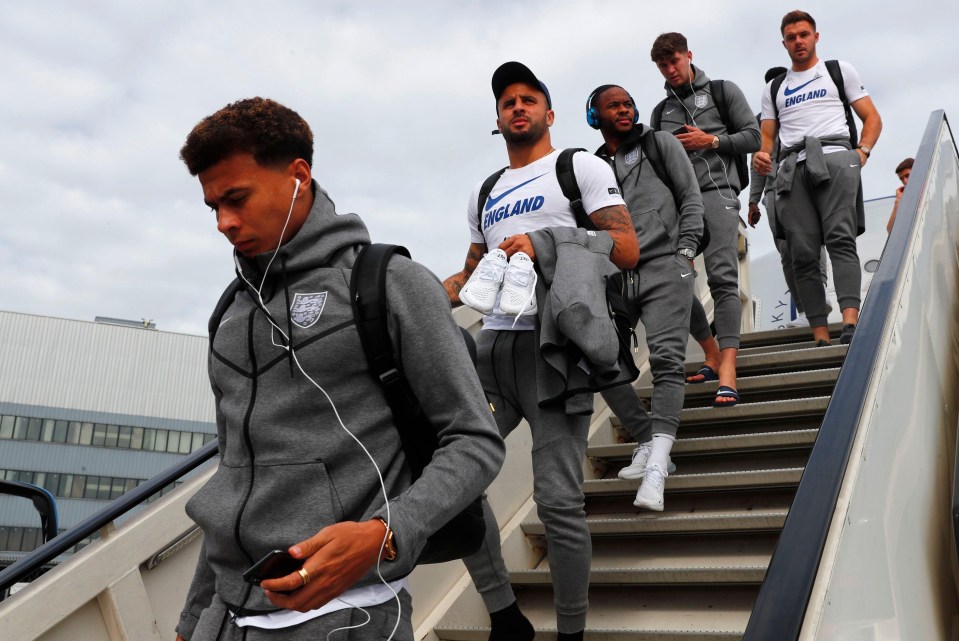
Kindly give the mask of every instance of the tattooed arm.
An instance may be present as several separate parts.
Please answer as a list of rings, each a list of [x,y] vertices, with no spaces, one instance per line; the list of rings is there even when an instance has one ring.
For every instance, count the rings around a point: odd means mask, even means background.
[[[462,304],[459,298],[459,293],[483,256],[487,250],[486,244],[482,243],[471,243],[468,251],[463,270],[449,277],[443,281],[444,287],[454,307]]]
[[[610,260],[618,267],[622,269],[633,268],[638,262],[640,251],[635,231],[629,213],[624,205],[615,205],[600,209],[590,214],[590,218],[597,228],[608,231],[613,241],[613,248],[610,254]]]

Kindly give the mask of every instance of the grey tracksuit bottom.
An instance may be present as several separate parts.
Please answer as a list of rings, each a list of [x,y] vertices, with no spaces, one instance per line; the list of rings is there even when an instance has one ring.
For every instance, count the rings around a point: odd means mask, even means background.
[[[684,362],[689,332],[687,323],[693,301],[695,273],[688,260],[673,254],[654,258],[640,265],[637,276],[639,280],[635,295],[628,299],[630,318],[641,320],[644,327],[653,382],[651,413],[645,410],[633,386],[628,384],[608,389],[601,393],[607,404],[624,425],[636,443],[649,442],[653,434],[663,433],[676,436],[684,401],[685,385]]]
[[[557,613],[557,627],[560,632],[574,633],[585,629],[591,556],[591,541],[587,525],[582,487],[585,455],[590,416],[565,414],[562,402],[542,408],[537,404],[536,363],[540,357],[534,331],[506,331],[482,330],[477,341],[477,367],[482,386],[495,410],[494,417],[504,439],[525,417],[530,426],[532,437],[533,494],[539,518],[544,523]],[[463,560],[489,612],[493,612],[510,605],[515,599],[501,552],[498,526],[488,506],[484,505],[486,512],[486,539],[479,551]]]
[[[784,278],[798,313],[804,313],[805,309],[797,290],[792,263],[792,256],[787,242],[782,238],[778,238],[778,231],[775,204],[775,193],[771,190],[766,192],[763,198],[768,223],[774,239],[775,245],[780,255]],[[827,270],[827,256],[825,247],[821,248],[819,264],[823,286],[827,284],[828,277]]]
[[[784,194],[776,194],[777,221],[782,225],[791,255],[797,290],[805,308],[807,319],[812,327],[826,326],[829,311],[819,265],[821,246],[825,243],[833,268],[833,276],[840,309],[859,308],[861,291],[861,270],[857,249],[857,213],[856,204],[860,183],[860,158],[854,149],[824,154],[831,180],[813,187],[808,181],[805,162],[798,162],[790,191]]]
[[[739,296],[738,273],[738,245],[737,240],[740,202],[730,194],[730,189],[720,190],[710,190],[702,193],[706,223],[709,229],[710,241],[704,252],[704,260],[707,279],[714,305],[714,321],[719,349],[739,348],[742,319],[742,304]],[[694,298],[690,320],[690,333],[698,342],[712,336],[707,315],[699,299]]]
[[[330,639],[337,641],[380,641],[389,637],[397,623],[397,601],[393,599],[379,605],[339,610],[292,627],[276,629],[265,629],[248,626],[240,627],[231,622],[228,610],[218,596],[214,596],[211,605],[203,612],[191,639],[218,639],[222,641],[312,641]],[[398,592],[401,607],[399,624],[393,637],[394,641],[413,641],[412,617],[412,600],[406,589]]]

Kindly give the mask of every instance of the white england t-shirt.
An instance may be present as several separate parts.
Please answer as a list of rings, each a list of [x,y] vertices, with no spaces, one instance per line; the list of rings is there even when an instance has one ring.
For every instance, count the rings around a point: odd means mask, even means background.
[[[538,160],[521,168],[506,170],[493,188],[481,212],[477,213],[477,202],[482,181],[472,190],[468,207],[468,220],[471,242],[485,244],[489,250],[496,248],[508,237],[550,227],[576,227],[576,221],[568,200],[563,194],[556,176],[556,163],[561,151],[555,150]],[[589,215],[606,206],[625,205],[610,166],[605,161],[586,152],[573,154],[573,169],[581,192],[584,209]],[[515,317],[501,314],[498,303],[492,313],[484,318],[484,328],[502,330],[526,330],[535,328],[535,317],[523,315],[513,327]],[[478,226],[482,219],[482,233]]]
[[[820,60],[813,68],[803,71],[789,70],[779,89],[777,100],[779,111],[779,135],[783,149],[798,143],[805,137],[848,136],[848,127],[842,102],[837,88],[829,74],[824,61]],[[845,61],[839,61],[846,96],[850,104],[868,95],[855,68]],[[776,116],[772,103],[770,82],[765,87],[762,98],[762,120],[775,120]],[[844,150],[838,146],[826,146],[822,149],[827,153]],[[805,151],[798,154],[798,160],[805,160]],[[852,141],[854,147],[859,141]]]

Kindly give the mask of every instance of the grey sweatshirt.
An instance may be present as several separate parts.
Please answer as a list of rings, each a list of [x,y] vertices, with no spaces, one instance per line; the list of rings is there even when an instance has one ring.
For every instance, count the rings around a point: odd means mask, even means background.
[[[730,81],[722,80],[729,119],[728,127],[723,123],[713,98],[710,94],[709,79],[701,69],[691,65],[694,75],[692,89],[688,84],[675,90],[666,83],[667,97],[660,103],[663,107],[661,121],[655,118],[660,106],[655,107],[649,124],[655,129],[669,133],[688,123],[719,138],[719,150],[707,149],[688,152],[696,173],[701,192],[728,187],[738,193],[742,187],[735,166],[734,155],[753,153],[761,148],[761,135],[759,125],[739,87]],[[697,99],[702,106],[697,106]]]
[[[366,446],[381,471],[390,500],[391,522],[399,557],[381,565],[388,581],[409,573],[428,536],[485,490],[500,469],[505,450],[442,287],[429,270],[403,257],[393,257],[386,274],[390,332],[398,359],[440,442],[431,463],[412,486],[401,443],[381,388],[370,374],[354,322],[349,296],[350,269],[359,247],[370,242],[365,226],[356,214],[337,215],[327,194],[314,183],[315,203],[302,229],[278,251],[263,288],[263,302],[283,332],[291,335],[299,363],[333,400],[346,428],[340,426],[330,402],[291,362],[287,352],[273,344],[285,342],[279,331],[273,330],[248,289],[240,291],[222,318],[210,351],[209,370],[215,399],[220,462],[217,472],[187,503],[187,512],[204,531],[204,547],[177,631],[188,639],[214,592],[235,611],[242,606],[247,613],[276,610],[261,591],[242,582],[241,573],[274,548],[285,549],[334,523],[385,517],[384,498],[373,464],[346,429]],[[258,286],[272,253],[239,261],[248,280]],[[356,586],[378,582],[372,570]]]
[[[620,144],[614,156],[609,156],[604,145],[597,150],[596,155],[610,162],[618,181],[638,238],[640,249],[640,265],[654,258],[675,253],[681,248],[697,250],[703,233],[703,201],[695,172],[681,144],[671,134],[655,131],[641,124],[636,124],[626,141]],[[655,137],[656,141],[646,139],[646,144],[658,144],[664,170],[672,181],[675,194],[660,179],[642,149],[641,142],[645,137]],[[677,211],[677,199],[681,203]]]

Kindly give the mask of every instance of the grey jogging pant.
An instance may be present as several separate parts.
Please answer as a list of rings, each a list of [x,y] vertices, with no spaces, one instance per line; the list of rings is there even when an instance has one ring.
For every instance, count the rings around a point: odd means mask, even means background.
[[[805,309],[797,290],[792,264],[792,256],[787,243],[785,239],[777,237],[778,231],[775,204],[775,193],[770,189],[763,197],[764,205],[766,210],[768,223],[773,236],[775,245],[780,255],[784,278],[798,313],[804,313]],[[819,264],[823,286],[827,285],[828,278],[827,267],[827,254],[824,245],[820,253],[820,260]]]
[[[632,296],[627,299],[631,318],[640,320],[644,326],[653,382],[651,412],[646,412],[632,384],[621,385],[601,392],[609,407],[625,426],[633,440],[640,444],[650,441],[653,434],[668,434],[675,437],[678,429],[685,391],[684,362],[689,332],[687,325],[693,300],[695,273],[688,260],[675,254],[655,258],[641,264],[637,276],[639,281]]]
[[[525,417],[530,426],[532,437],[533,496],[537,506],[537,514],[544,525],[557,615],[557,627],[560,632],[573,633],[585,629],[591,556],[591,541],[587,525],[582,487],[585,455],[590,416],[565,414],[562,402],[542,409],[537,402],[536,363],[540,357],[534,331],[506,331],[482,330],[477,341],[477,369],[484,389],[495,410],[494,417],[504,439]],[[484,544],[478,552],[463,560],[489,612],[497,611],[509,605],[515,599],[501,552],[498,526],[488,506],[484,505],[487,525]]]
[[[707,279],[714,305],[714,324],[720,349],[739,348],[742,320],[742,305],[739,295],[738,272],[738,245],[737,241],[740,205],[738,200],[731,197],[728,189],[702,192],[705,218],[710,233],[710,241],[703,254]],[[690,332],[698,342],[711,336],[708,318],[701,302],[696,297],[693,302],[690,320]]]
[[[825,161],[831,177],[829,181],[814,186],[809,183],[805,162],[798,162],[791,189],[788,193],[777,195],[776,206],[778,214],[777,221],[782,225],[791,255],[797,290],[805,308],[807,319],[812,327],[826,326],[829,310],[819,268],[820,247],[825,243],[833,268],[833,277],[840,309],[859,308],[861,291],[861,270],[857,249],[857,199],[860,186],[860,161],[858,153],[852,149],[825,154]]]

